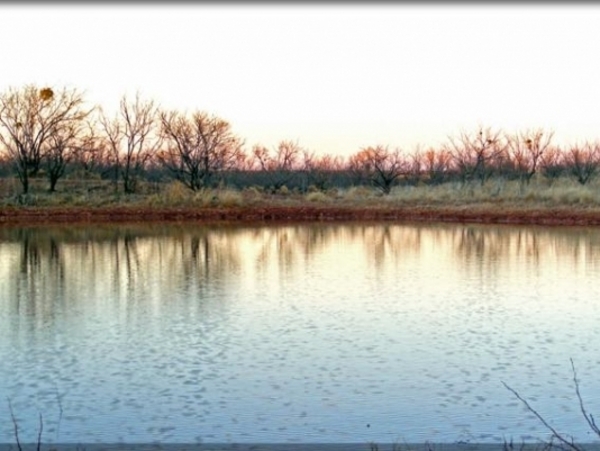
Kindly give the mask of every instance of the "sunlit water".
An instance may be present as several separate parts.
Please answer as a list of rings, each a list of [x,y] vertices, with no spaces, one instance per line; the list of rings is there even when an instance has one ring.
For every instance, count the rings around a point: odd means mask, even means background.
[[[526,398],[555,428],[587,442],[593,439],[579,411],[570,360],[574,361],[587,408],[600,413],[600,229],[356,224],[223,227],[181,226],[0,229],[0,395],[0,442],[14,442],[9,400],[23,441],[35,441],[42,412],[45,442],[190,442],[500,442],[505,438],[530,441],[546,439],[549,433],[502,384],[502,380]]]

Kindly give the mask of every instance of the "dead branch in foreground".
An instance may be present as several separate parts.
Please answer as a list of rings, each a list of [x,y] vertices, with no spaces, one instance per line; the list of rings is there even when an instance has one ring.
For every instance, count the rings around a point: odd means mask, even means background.
[[[14,433],[18,451],[22,451],[22,448],[20,442],[18,428],[18,424],[14,415],[14,413],[11,400],[7,396],[7,401],[8,401],[11,418],[14,428]]]
[[[556,439],[567,448],[559,447],[562,449],[569,449],[573,451],[585,451],[581,446],[576,444],[573,437],[559,433],[555,428],[546,421],[544,417],[529,404],[527,400],[520,396],[520,394],[515,390],[502,381],[502,383],[516,398],[520,400],[531,413],[552,433],[551,440]],[[575,366],[572,358],[570,359],[575,387],[576,395],[577,396],[581,412],[585,419],[588,425],[596,435],[600,438],[600,430],[596,424],[593,415],[587,412],[581,394]]]
[[[19,436],[19,432],[18,423],[13,411],[11,399],[7,397],[7,399],[9,406],[9,410],[14,429],[15,439],[18,451],[23,451],[22,448]],[[41,447],[43,428],[43,418],[41,413],[39,413],[39,427],[36,446],[36,451],[41,451]]]

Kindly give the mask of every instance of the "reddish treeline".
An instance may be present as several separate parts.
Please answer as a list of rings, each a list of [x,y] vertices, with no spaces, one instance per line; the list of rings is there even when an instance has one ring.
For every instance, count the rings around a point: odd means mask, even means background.
[[[258,185],[275,192],[284,186],[305,191],[311,186],[321,189],[359,185],[375,186],[385,194],[398,184],[438,184],[450,181],[482,184],[495,176],[527,183],[537,174],[552,179],[564,176],[572,177],[582,184],[588,183],[596,174],[600,165],[600,141],[561,148],[552,143],[553,133],[539,129],[510,133],[483,127],[471,133],[465,132],[450,138],[440,148],[418,149],[410,151],[378,145],[361,149],[349,157],[319,154],[305,149],[297,142],[283,141],[273,149],[258,145],[248,148],[226,120],[201,111],[190,113],[163,110],[151,100],[122,97],[117,115],[109,117],[99,106],[86,107],[82,93],[74,89],[57,89],[28,85],[21,88],[11,88],[0,94],[0,175],[19,178],[24,193],[28,193],[31,177],[46,177],[49,191],[55,191],[59,180],[64,177],[112,179],[126,193],[135,193],[141,181],[179,180],[192,190],[225,185],[239,188]]]

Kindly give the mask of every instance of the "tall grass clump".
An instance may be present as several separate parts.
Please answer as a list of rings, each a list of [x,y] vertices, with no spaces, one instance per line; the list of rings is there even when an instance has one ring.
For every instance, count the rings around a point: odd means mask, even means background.
[[[179,206],[188,202],[191,198],[191,192],[185,185],[178,181],[169,182],[160,192],[147,196],[146,203],[150,206]]]
[[[366,200],[370,200],[383,197],[382,196],[381,192],[373,188],[362,186],[354,186],[344,190],[340,190],[340,198],[345,201],[353,203],[360,203]]]
[[[244,199],[242,193],[236,190],[228,189],[201,189],[193,194],[192,203],[194,206],[207,207],[234,207],[244,205]]]
[[[326,203],[331,201],[331,197],[327,196],[328,195],[321,191],[314,191],[307,193],[305,196],[305,200],[312,203]]]
[[[224,189],[217,191],[216,195],[219,206],[228,207],[238,207],[244,205],[244,199],[242,194],[240,191],[231,189]]]

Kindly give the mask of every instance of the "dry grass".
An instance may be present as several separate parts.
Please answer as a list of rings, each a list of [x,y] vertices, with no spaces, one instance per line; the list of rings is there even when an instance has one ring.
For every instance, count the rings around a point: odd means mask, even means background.
[[[320,191],[312,191],[305,195],[305,200],[312,203],[328,203],[332,201],[332,198],[325,193]]]
[[[144,197],[141,202],[144,206],[153,207],[184,207],[188,206],[197,207],[238,207],[245,204],[245,197],[243,192],[229,189],[204,189],[194,192],[189,189],[179,182],[172,182],[167,185],[158,193]]]
[[[551,185],[544,181],[533,181],[528,185],[523,185],[516,181],[507,181],[499,179],[490,181],[482,187],[478,185],[470,185],[464,186],[458,183],[450,183],[434,186],[402,187],[395,187],[389,195],[382,200],[389,204],[420,205],[460,205],[487,204],[500,205],[557,207],[566,206],[596,207],[600,206],[600,187],[597,183],[583,186],[570,180],[561,180]]]
[[[331,189],[325,192],[312,188],[306,194],[284,188],[273,194],[258,187],[251,187],[240,190],[221,188],[192,191],[179,182],[141,185],[140,194],[126,195],[110,181],[90,180],[64,180],[57,193],[47,193],[45,180],[33,180],[30,194],[21,196],[19,181],[12,179],[0,179],[0,207],[89,207],[184,208],[214,208],[282,207],[291,208],[305,206],[332,208],[372,208],[469,209],[475,211],[484,209],[499,212],[515,210],[558,209],[576,209],[580,211],[600,211],[600,182],[583,186],[568,179],[560,179],[551,184],[545,179],[534,180],[528,185],[523,185],[518,182],[495,179],[488,181],[483,187],[478,184],[464,185],[457,183],[449,183],[433,186],[397,186],[388,196],[373,188],[360,186],[347,189]]]

